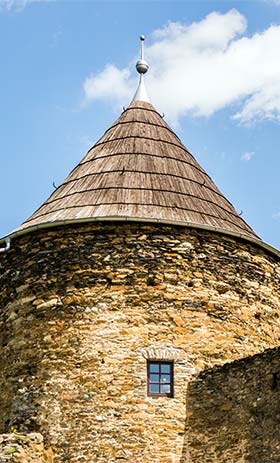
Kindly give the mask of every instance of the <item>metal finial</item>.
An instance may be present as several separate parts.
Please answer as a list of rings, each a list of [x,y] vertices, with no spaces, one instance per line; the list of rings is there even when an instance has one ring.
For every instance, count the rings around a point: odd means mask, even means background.
[[[141,49],[140,60],[138,60],[136,64],[136,68],[139,74],[144,74],[148,71],[149,67],[148,63],[144,60],[144,42],[145,38],[144,35],[141,35],[140,37],[141,45]]]
[[[141,47],[140,60],[138,60],[136,64],[136,68],[138,72],[140,75],[140,79],[139,84],[133,99],[132,101],[142,101],[149,102],[149,99],[145,88],[144,81],[144,74],[148,71],[149,67],[148,63],[144,60],[144,42],[145,38],[144,35],[141,35],[140,38],[141,43]]]

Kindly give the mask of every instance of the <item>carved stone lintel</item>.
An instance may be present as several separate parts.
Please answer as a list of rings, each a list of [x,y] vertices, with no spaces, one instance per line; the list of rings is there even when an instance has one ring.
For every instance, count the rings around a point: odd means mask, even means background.
[[[142,348],[140,352],[143,357],[148,360],[171,361],[178,360],[176,359],[182,358],[183,352],[179,349],[177,349],[171,346],[152,346],[143,349]]]
[[[175,361],[173,362],[179,361],[179,363],[183,365],[184,370],[186,377],[190,378],[197,374],[198,372],[192,362],[188,359],[185,351],[181,349],[175,348],[172,346],[149,346],[138,351],[139,354],[143,356],[146,360],[165,361]]]

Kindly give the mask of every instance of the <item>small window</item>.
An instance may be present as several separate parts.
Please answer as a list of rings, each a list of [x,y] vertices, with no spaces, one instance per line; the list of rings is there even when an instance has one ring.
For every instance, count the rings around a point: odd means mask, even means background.
[[[162,396],[173,397],[173,362],[168,362],[148,361],[147,365],[148,383],[148,396]]]

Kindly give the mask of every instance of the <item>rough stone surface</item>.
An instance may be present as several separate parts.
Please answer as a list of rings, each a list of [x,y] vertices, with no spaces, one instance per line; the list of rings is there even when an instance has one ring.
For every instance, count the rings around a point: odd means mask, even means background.
[[[0,463],[53,463],[53,453],[51,449],[45,450],[43,442],[43,436],[37,433],[21,434],[16,432],[9,434],[4,434],[0,435]]]
[[[233,463],[237,462],[264,463],[278,463],[280,458],[280,351],[277,347],[255,356],[202,372],[196,381],[189,383],[188,390],[184,451],[181,461],[205,463],[210,462]]]
[[[1,354],[0,358],[1,380],[0,431],[7,432],[13,427],[22,432],[42,432],[46,448],[53,447],[55,463],[129,462],[134,461],[138,463],[220,462],[231,461],[213,455],[206,459],[186,459],[186,422],[189,388],[201,371],[259,353],[279,345],[280,285],[280,260],[254,245],[226,236],[205,231],[170,226],[121,223],[97,223],[39,231],[13,240],[11,250],[0,258],[0,336]],[[174,360],[175,394],[174,399],[146,397],[146,363],[149,358]],[[240,425],[240,433],[245,442],[248,436]],[[236,462],[248,461],[241,456]],[[212,441],[218,438],[214,431]],[[268,463],[274,459],[257,462]]]

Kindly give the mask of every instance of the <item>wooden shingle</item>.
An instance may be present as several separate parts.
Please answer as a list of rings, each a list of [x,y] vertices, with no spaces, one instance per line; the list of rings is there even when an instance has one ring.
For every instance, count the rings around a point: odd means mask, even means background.
[[[230,202],[224,197],[207,174],[183,145],[180,140],[150,103],[141,101],[133,101],[117,120],[88,152],[82,161],[78,164],[64,181],[32,216],[21,225],[17,230],[63,221],[117,219],[159,221],[197,226],[205,226],[227,232],[258,238],[255,233],[237,213]]]

